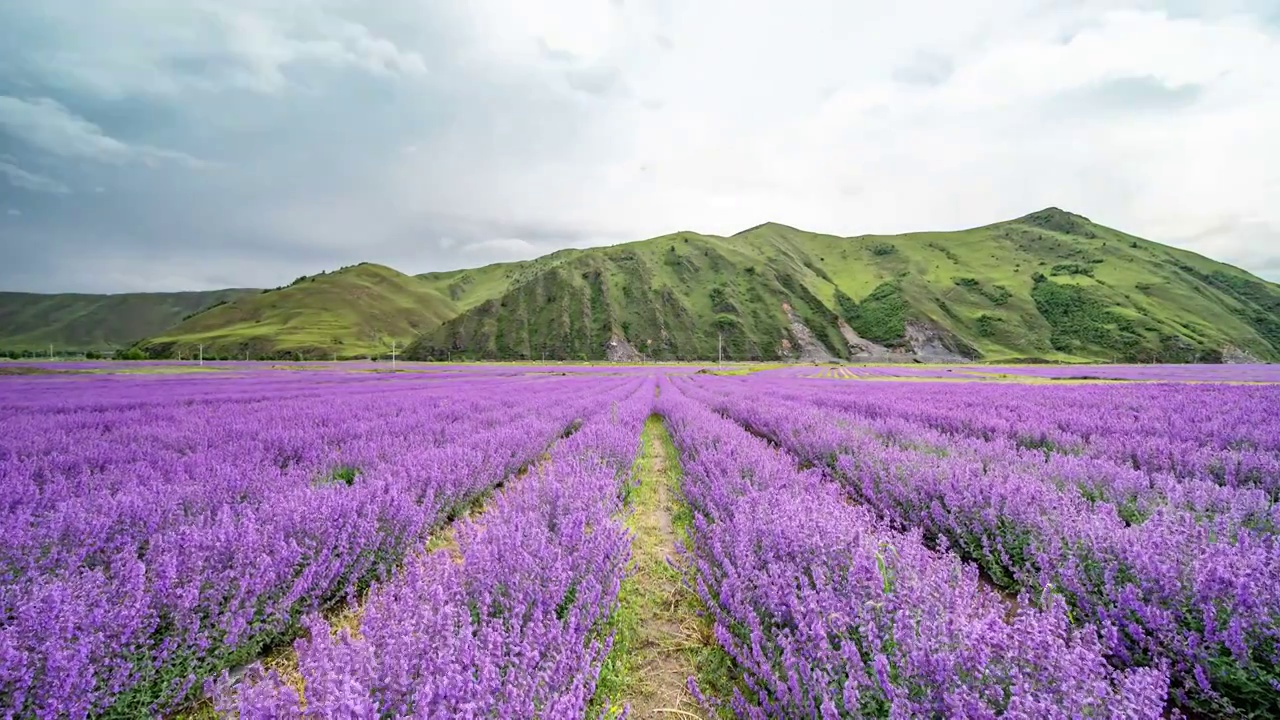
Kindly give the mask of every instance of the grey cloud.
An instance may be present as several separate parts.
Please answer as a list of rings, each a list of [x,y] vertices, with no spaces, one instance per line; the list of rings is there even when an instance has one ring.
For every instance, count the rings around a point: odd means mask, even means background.
[[[1169,85],[1152,76],[1123,77],[1072,90],[1060,95],[1051,102],[1054,108],[1070,112],[1093,113],[1097,112],[1118,113],[1171,112],[1192,106],[1200,99],[1204,90],[1203,86],[1192,84]]]
[[[608,245],[638,239],[633,237],[601,237],[584,234],[576,230],[557,229],[549,226],[543,227],[526,225],[497,230],[491,236],[463,244],[459,249],[465,254],[459,258],[458,268],[493,262],[506,262],[532,259],[566,248],[584,248],[603,245]]]
[[[580,92],[593,95],[608,95],[625,89],[625,82],[621,73],[617,68],[605,65],[584,63],[582,58],[572,52],[550,46],[543,37],[539,37],[536,42],[540,55],[545,59],[564,68],[562,72],[566,82],[571,88]]]
[[[560,63],[572,63],[578,61],[578,56],[571,52],[561,49],[552,47],[546,42],[545,38],[539,37],[537,43],[539,50],[543,57],[549,60]]]
[[[7,46],[0,53],[0,95],[9,95],[6,124],[0,124],[0,152],[17,156],[16,166],[74,180],[77,187],[94,188],[65,208],[23,199],[21,224],[7,229],[0,241],[0,287],[7,289],[108,291],[278,285],[299,274],[372,259],[405,268],[422,262],[412,230],[429,226],[409,222],[380,229],[379,223],[403,211],[385,207],[386,167],[404,145],[456,122],[471,128],[495,113],[466,118],[479,102],[496,103],[496,93],[463,77],[435,77],[412,69],[399,73],[389,47],[370,40],[373,31],[350,30],[350,44],[366,53],[368,63],[314,62],[289,64],[286,85],[264,93],[262,83],[234,78],[244,67],[245,52],[222,50],[203,36],[188,45],[153,47],[142,65],[114,66],[100,84],[67,82],[68,69],[43,67],[29,59],[55,55],[46,48]],[[88,56],[109,55],[115,41],[73,34],[61,42]],[[436,66],[450,61],[459,47],[433,44],[411,53],[424,68],[432,52]],[[348,220],[331,244],[318,241],[333,232],[316,221],[336,207]],[[188,171],[196,156],[206,163],[203,173]],[[18,66],[26,68],[20,81],[3,70]],[[11,11],[0,8],[0,37]],[[196,20],[185,30],[199,34]]]
[[[497,212],[472,221],[438,209],[418,209],[441,189],[467,181],[468,166],[530,163],[557,157],[583,135],[568,103],[544,92],[512,88],[499,97],[488,82],[461,77],[441,79],[424,90],[353,78],[327,80],[326,92],[230,96],[209,107],[200,103],[170,123],[188,128],[183,145],[219,161],[208,172],[192,173],[176,167],[144,168],[129,165],[77,166],[77,186],[110,188],[110,193],[87,193],[71,208],[56,210],[27,204],[23,228],[5,233],[0,285],[6,289],[112,291],[279,285],[298,275],[368,260],[416,273],[533,256],[496,245],[468,252],[464,248],[498,238],[527,238],[537,255],[580,240],[571,233],[511,222]],[[395,158],[412,159],[416,172],[397,186],[388,185],[387,169]],[[454,245],[430,247],[422,238],[454,238]],[[138,126],[130,114],[116,118],[120,129]],[[542,118],[536,127],[512,121],[525,116]],[[406,156],[404,146],[417,145],[419,151]],[[452,145],[457,159],[440,153]]]
[[[566,80],[570,87],[581,92],[593,95],[607,95],[617,93],[625,93],[625,82],[620,72],[615,68],[599,66],[568,70],[564,74]]]
[[[3,174],[11,185],[31,191],[61,194],[66,194],[70,192],[70,188],[58,181],[38,174],[27,171],[5,159],[0,158],[0,174]],[[16,211],[10,210],[11,215]]]
[[[130,145],[103,134],[98,126],[72,113],[58,102],[49,98],[26,100],[8,96],[0,96],[0,128],[37,149],[62,157],[81,158],[108,163],[173,161],[194,167],[202,166],[202,162],[184,153],[143,145]]]
[[[536,248],[534,244],[521,238],[495,238],[468,244],[463,248],[469,252],[496,253],[500,258],[521,258],[528,257]]]
[[[1122,229],[1141,229],[1134,207],[1161,207],[1146,191],[1150,169],[1124,167],[1124,198],[1086,172],[1035,173],[1047,165],[1069,166],[1038,120],[1033,134],[1004,133],[988,114],[949,105],[946,96],[973,59],[962,49],[971,29],[887,25],[824,44],[823,15],[779,17],[773,4],[754,0],[703,9],[664,0],[633,0],[610,21],[617,38],[577,37],[595,28],[561,16],[546,31],[585,56],[550,48],[511,16],[526,0],[469,0],[465,3],[222,0],[197,4],[152,0],[45,0],[0,4],[0,96],[7,97],[8,121],[0,121],[0,160],[27,175],[0,168],[0,208],[13,208],[0,235],[0,289],[110,291],[280,285],[303,273],[369,260],[412,272],[457,268],[639,238],[682,228],[728,233],[767,219],[846,234],[889,228],[956,227],[1025,212],[1023,184],[1045,198],[1028,206],[1108,207]],[[1235,228],[1205,254],[1265,270],[1274,259],[1263,243],[1279,241]],[[1080,89],[1073,102],[1112,106],[1098,122],[1113,122],[1136,90],[1120,86]],[[899,110],[921,101],[928,123],[890,112],[879,122],[858,102]],[[991,29],[991,43],[1036,44],[1012,19],[1005,37]],[[4,192],[28,175],[48,181],[46,192]],[[952,202],[965,208],[964,224],[936,210]],[[1146,105],[1181,110],[1156,88]],[[1143,111],[1136,119],[1156,123],[1161,113]],[[921,166],[939,179],[921,186]],[[956,89],[982,96],[990,85]],[[823,87],[842,89],[818,104]],[[529,15],[555,13],[550,2]]]
[[[1226,217],[1197,231],[1171,239],[1174,244],[1185,247],[1214,259],[1251,269],[1270,279],[1280,279],[1280,225],[1258,220],[1239,217]]]
[[[428,72],[423,56],[417,52],[403,50],[386,38],[374,35],[365,25],[348,21],[331,21],[337,41],[341,48],[340,53],[330,54],[330,60],[340,65],[351,65],[371,72],[387,74],[420,75]],[[327,42],[324,47],[333,47]]]
[[[953,61],[949,57],[929,51],[919,51],[906,63],[895,68],[892,73],[893,79],[901,83],[909,85],[935,86],[943,84],[951,77],[955,69]]]
[[[1253,16],[1273,25],[1280,26],[1280,6],[1272,0],[1162,0],[1158,5],[1172,17],[1179,18],[1222,17],[1236,15]]]
[[[138,93],[171,96],[190,91],[211,92],[234,88],[266,93],[277,92],[290,84],[289,73],[296,68],[317,65],[390,75],[421,75],[427,70],[422,54],[403,48],[367,26],[338,14],[330,3],[296,2],[263,4],[250,0],[175,5],[157,0],[98,0],[90,4],[69,0],[46,0],[0,11],[0,46],[15,54],[0,61],[0,77],[7,75],[11,82],[37,75],[64,90],[122,99]]]

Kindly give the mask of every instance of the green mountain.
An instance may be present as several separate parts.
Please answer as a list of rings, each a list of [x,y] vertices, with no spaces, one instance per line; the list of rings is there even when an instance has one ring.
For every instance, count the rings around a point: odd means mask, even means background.
[[[55,352],[80,351],[107,351],[128,346],[140,337],[160,332],[187,317],[217,303],[230,302],[257,290],[227,289],[201,292],[139,293],[101,295],[85,294],[47,294],[0,292],[0,349],[46,351],[52,343]]]
[[[416,359],[635,359],[715,359],[721,342],[726,359],[1018,359],[1192,362],[1280,359],[1280,287],[1225,264],[1098,225],[1078,215],[1051,208],[1010,221],[963,231],[848,237],[814,234],[770,222],[726,238],[685,232],[607,248],[561,251],[536,260],[418,276],[428,286],[453,302],[461,314],[424,332],[408,350]]]
[[[417,278],[377,264],[363,263],[328,273],[301,277],[288,286],[254,293],[194,315],[137,343],[137,347],[150,357],[190,356],[202,346],[205,357],[243,357],[246,353],[255,358],[351,358],[386,352],[394,341],[400,346],[459,314],[454,303]]]
[[[412,359],[596,360],[685,359],[778,360],[1018,360],[1166,362],[1280,361],[1280,287],[1228,265],[1102,226],[1078,215],[1051,208],[1013,220],[963,231],[849,237],[815,234],[771,222],[728,237],[683,232],[612,247],[561,251],[534,260],[411,276],[369,262],[303,278],[277,289],[97,296],[0,293],[0,349],[106,349],[130,343],[150,357],[189,356],[203,345],[205,357],[327,358],[386,354],[394,340]]]

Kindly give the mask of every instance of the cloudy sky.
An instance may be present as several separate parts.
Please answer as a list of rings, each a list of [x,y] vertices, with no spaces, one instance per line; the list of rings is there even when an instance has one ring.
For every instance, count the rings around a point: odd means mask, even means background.
[[[970,227],[1055,205],[1145,237],[1188,248],[1280,281],[1280,5],[1274,0],[778,0],[44,0],[0,3],[0,290],[104,292],[277,285],[298,275],[369,259],[413,273],[528,258],[562,247],[607,244],[687,229],[726,235],[767,220],[840,235]]]

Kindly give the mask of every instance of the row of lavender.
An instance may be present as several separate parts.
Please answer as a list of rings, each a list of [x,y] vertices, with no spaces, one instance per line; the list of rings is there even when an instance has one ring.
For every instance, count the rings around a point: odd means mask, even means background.
[[[11,369],[18,374],[31,371],[45,371],[70,377],[82,374],[191,373],[217,372],[237,374],[267,370],[306,372],[375,372],[379,373],[402,372],[496,377],[551,373],[574,374],[614,374],[649,375],[659,366],[663,372],[692,373],[698,369],[696,365],[673,364],[590,364],[551,362],[533,365],[503,362],[479,363],[408,362],[401,360],[394,364],[386,360],[380,361],[258,361],[228,360],[199,362],[191,360],[111,361],[82,361],[72,360],[0,362],[0,370]]]
[[[958,395],[947,388],[909,383],[846,390],[832,382],[768,386],[770,402],[759,401],[762,385],[721,379],[689,384],[688,391],[717,410],[839,479],[859,501],[899,527],[915,527],[980,566],[993,581],[1038,603],[1046,592],[1066,598],[1078,623],[1098,627],[1111,661],[1122,667],[1169,667],[1178,704],[1212,713],[1266,717],[1280,715],[1280,544],[1277,540],[1280,514],[1274,499],[1275,417],[1280,411],[1280,391],[1267,388],[1150,386],[1144,390],[1095,386],[1032,390],[1002,385],[970,384]],[[1258,472],[1227,487],[1212,472],[1194,473],[1197,461],[1238,452],[1248,446]],[[1039,444],[1029,449],[1012,439],[1036,423],[1090,429],[1070,445]],[[1181,462],[1177,455],[1193,444],[1194,430],[1178,424],[1176,408],[1204,428],[1203,455],[1195,462]],[[1135,442],[1168,463],[1126,461],[1109,449]],[[1129,411],[1151,420],[1143,426],[1123,418]],[[971,432],[1008,425],[1010,432]]]
[[[1280,388],[1273,386],[1198,385],[1050,387],[1021,385],[978,386],[972,383],[931,385],[926,389],[904,390],[900,384],[871,384],[850,388],[835,384],[825,385],[822,393],[793,382],[763,379],[752,386],[791,399],[809,399],[824,407],[886,421],[906,421],[910,426],[923,425],[948,435],[1016,444],[1021,447],[1100,459],[1141,470],[1148,475],[1167,473],[1186,479],[1202,479],[1230,486],[1256,486],[1280,496]],[[927,396],[930,402],[902,402]]]
[[[1007,374],[1033,378],[1064,379],[1091,379],[1178,382],[1247,382],[1280,383],[1280,364],[1171,364],[1109,365],[1027,365],[1005,366],[966,366],[963,370],[975,374],[994,375]]]
[[[799,717],[1150,718],[1159,716],[1165,705],[1168,677],[1159,669],[1116,670],[1109,666],[1093,629],[1072,629],[1062,602],[1047,602],[1042,610],[1025,607],[1010,619],[999,595],[981,585],[977,571],[950,554],[927,549],[918,532],[895,532],[844,496],[820,471],[798,471],[795,461],[683,393],[697,388],[686,382],[666,385],[657,404],[671,430],[684,467],[683,494],[694,513],[690,550],[695,588],[713,618],[716,638],[742,671],[742,686],[728,704],[735,715],[750,718]]]
[[[228,382],[217,378],[21,378],[0,394],[0,484],[5,490],[0,506],[0,717],[145,717],[173,708],[190,696],[202,680],[251,659],[265,646],[296,633],[301,617],[346,597],[386,574],[433,528],[489,488],[535,460],[560,435],[631,391],[623,378],[521,378],[442,382],[413,377],[335,376],[317,388],[316,380],[265,373]]]
[[[221,689],[223,710],[249,720],[297,717],[306,717],[533,718],[581,720],[610,642],[603,623],[615,604],[630,548],[630,538],[618,518],[621,484],[637,453],[641,428],[651,409],[655,387],[652,379],[630,384],[631,395],[590,418],[574,436],[553,446],[548,458],[526,476],[508,486],[479,520],[464,522],[458,530],[458,559],[442,548],[413,561],[403,573],[371,590],[356,634],[344,630],[335,635],[318,615],[309,620],[310,638],[296,642],[304,689],[301,695],[274,673],[254,673],[249,683]]]
[[[1280,364],[1224,364],[1216,365],[1194,364],[1170,365],[1013,365],[1005,366],[983,365],[917,365],[903,362],[895,364],[865,365],[799,365],[767,371],[772,375],[782,377],[884,379],[932,379],[965,380],[985,379],[1022,380],[1180,382],[1207,383],[1280,383]]]

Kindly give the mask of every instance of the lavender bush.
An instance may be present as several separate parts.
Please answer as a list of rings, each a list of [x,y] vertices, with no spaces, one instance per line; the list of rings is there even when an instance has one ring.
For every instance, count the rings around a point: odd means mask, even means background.
[[[1049,603],[1042,609],[1022,608],[1006,623],[1006,608],[995,593],[980,587],[977,572],[951,555],[925,549],[918,533],[897,533],[879,524],[869,513],[851,503],[818,471],[797,471],[792,460],[668,385],[657,406],[669,423],[685,469],[684,493],[695,513],[692,540],[697,592],[714,616],[716,637],[744,672],[742,689],[732,700],[731,708],[738,717],[774,717],[1153,718],[1162,713],[1167,687],[1167,676],[1154,668],[1120,672],[1108,666],[1094,632],[1071,628],[1062,603]]]
[[[731,657],[736,693],[706,701],[740,717],[1149,718],[1189,711],[1212,717],[1280,717],[1280,386],[1212,383],[1019,384],[957,380],[982,368],[858,368],[862,381],[796,367],[733,377],[693,375],[691,369],[421,365],[392,375],[379,364],[307,365],[285,372],[255,363],[223,363],[197,374],[26,374],[0,384],[0,718],[163,717],[206,690],[227,715],[249,718],[583,717],[611,641],[606,620],[615,607],[631,541],[617,516],[646,416],[662,413],[684,462],[683,495],[693,513],[686,578],[710,613],[716,640]],[[1119,378],[1266,379],[1269,370],[1092,368]],[[266,648],[298,639],[302,694],[254,663]],[[432,534],[500,485],[483,514],[457,524],[455,549],[422,551]],[[363,601],[358,630],[333,633],[321,617],[335,605]]]
[[[1280,710],[1280,549],[1275,534],[1279,514],[1271,497],[1257,487],[1275,480],[1266,473],[1240,488],[1220,487],[1213,479],[1175,476],[1160,468],[1110,460],[1107,452],[1062,452],[1071,445],[1026,448],[997,432],[989,442],[962,430],[953,434],[936,430],[940,422],[913,422],[902,418],[956,413],[951,403],[934,412],[928,407],[949,396],[942,390],[897,386],[899,416],[890,416],[887,407],[866,413],[889,389],[840,395],[796,387],[767,403],[759,402],[755,387],[721,381],[689,389],[725,414],[782,445],[802,460],[832,470],[862,501],[899,526],[919,528],[979,565],[997,585],[1037,594],[1047,587],[1069,599],[1076,621],[1093,623],[1100,631],[1111,660],[1122,667],[1170,665],[1179,704],[1205,712],[1273,718]],[[955,404],[973,407],[971,423],[951,417],[952,427],[987,426],[1030,414],[1026,409],[995,417],[980,409],[1010,404],[1012,397],[1039,398],[1043,424],[1055,425],[1056,412],[1086,405],[1124,409],[1143,400],[1132,388],[1077,387],[1032,396],[1023,388],[975,384]],[[1275,391],[1229,386],[1213,390],[1151,385],[1144,391],[1155,408],[1198,397],[1224,400],[1222,392],[1239,392],[1243,396],[1220,406],[1191,405],[1189,417],[1222,415],[1246,402],[1254,404],[1244,414],[1280,409]],[[1175,440],[1159,451],[1159,440],[1150,440],[1153,455],[1174,454],[1189,441],[1191,430],[1174,424],[1172,414],[1152,411],[1152,419],[1168,418]],[[1209,424],[1205,446],[1236,452],[1220,432],[1233,418]],[[1239,427],[1241,437],[1255,437],[1259,460],[1274,456],[1276,441]],[[1104,425],[1096,411],[1088,416],[1065,415],[1061,426]],[[1116,444],[1097,430],[1074,448],[1106,448]],[[1260,426],[1274,426],[1274,419],[1258,417]]]
[[[233,381],[202,377],[124,377],[25,378],[0,393],[0,483],[6,489],[0,507],[0,706],[7,717],[138,717],[161,713],[186,700],[205,678],[254,658],[266,645],[296,634],[301,617],[347,596],[391,570],[430,530],[481,493],[535,460],[559,435],[630,391],[624,378],[519,378],[449,383],[406,376],[328,375],[324,379],[265,373]]]
[[[357,633],[331,634],[326,623],[314,617],[309,621],[310,638],[296,643],[305,690],[302,698],[275,674],[257,675],[247,687],[222,687],[223,709],[250,720],[304,716],[324,718],[377,717],[453,718],[582,718],[610,642],[603,623],[614,608],[631,541],[618,518],[621,484],[638,450],[640,431],[653,401],[654,384],[644,380],[624,401],[605,404],[575,435],[552,448],[549,458],[504,490],[486,513],[458,528],[459,562],[442,549],[410,563],[408,570],[372,590]]]

